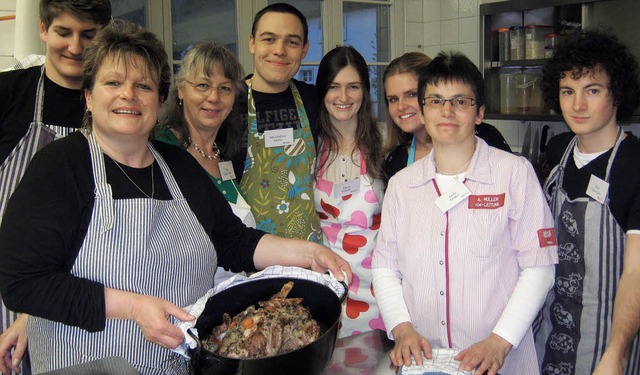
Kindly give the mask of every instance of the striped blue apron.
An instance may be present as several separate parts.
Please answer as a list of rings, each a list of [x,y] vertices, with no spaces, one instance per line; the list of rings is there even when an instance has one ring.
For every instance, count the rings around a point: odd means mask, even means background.
[[[622,273],[626,236],[609,209],[609,195],[603,205],[590,197],[571,200],[563,188],[564,170],[577,142],[576,136],[567,147],[560,164],[552,171],[543,191],[548,192],[552,185],[554,189],[548,197],[553,215],[556,219],[559,260],[556,270],[556,281],[548,296],[536,328],[536,343],[542,374],[592,374],[606,348],[610,338],[614,304],[618,282]],[[638,336],[632,344],[625,374],[638,374],[640,370],[640,349]],[[611,166],[623,137],[620,129],[607,166],[605,180],[609,182]]]
[[[163,298],[179,306],[186,306],[193,303],[213,286],[213,280],[217,259],[213,244],[187,203],[167,165],[149,142],[148,147],[158,163],[173,199],[168,201],[145,198],[114,200],[106,177],[103,155],[91,132],[89,140],[95,185],[95,204],[87,233],[71,272],[75,276],[97,281],[106,287]],[[40,318],[30,317],[28,325],[28,334],[32,367],[35,372],[48,371],[110,356],[123,357],[144,374],[188,373],[185,360],[168,350],[146,340],[141,331],[132,320],[107,320],[104,331],[94,333],[78,328]]]
[[[74,128],[44,124],[42,120],[44,101],[44,64],[41,69],[41,74],[37,85],[35,105],[33,119],[26,134],[20,141],[0,166],[0,224],[7,202],[20,181],[29,163],[37,151],[55,139],[67,136],[71,132],[77,130]],[[6,308],[0,297],[1,312],[0,317],[0,332],[4,332],[15,320],[18,314],[11,311]]]

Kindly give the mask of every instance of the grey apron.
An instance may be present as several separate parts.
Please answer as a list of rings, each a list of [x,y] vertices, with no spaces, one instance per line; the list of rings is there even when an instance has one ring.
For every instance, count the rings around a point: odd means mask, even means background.
[[[590,197],[571,200],[563,188],[564,170],[577,142],[576,136],[567,147],[560,163],[552,172],[544,187],[546,194],[553,185],[549,200],[552,213],[556,220],[559,260],[556,270],[556,280],[553,288],[549,293],[536,328],[536,343],[542,374],[592,374],[609,342],[613,315],[613,310],[618,281],[622,273],[626,236],[609,209],[609,195],[603,205]],[[640,355],[639,341],[637,336],[632,345],[625,374],[638,374]],[[607,166],[605,180],[609,184],[611,166],[623,137],[620,129]]]
[[[106,287],[163,298],[179,306],[186,306],[193,303],[213,286],[217,257],[213,244],[187,203],[167,165],[149,142],[149,148],[159,165],[173,199],[168,201],[145,198],[114,200],[106,176],[103,154],[91,133],[89,139],[96,194],[95,203],[87,233],[71,272],[75,276],[97,281]],[[186,361],[168,350],[146,340],[138,327],[133,321],[107,319],[104,331],[91,333],[85,330],[40,318],[30,317],[28,325],[28,333],[32,367],[35,372],[48,371],[109,356],[123,357],[144,374],[187,373]]]
[[[43,115],[44,97],[44,66],[41,67],[41,75],[37,85],[35,105],[33,119],[26,134],[20,141],[0,166],[0,224],[7,202],[20,181],[26,170],[29,163],[37,151],[55,139],[67,136],[69,133],[76,130],[75,128],[44,124],[42,120]],[[18,314],[11,311],[6,308],[0,297],[1,312],[0,315],[0,332],[6,331],[10,325],[14,322]]]

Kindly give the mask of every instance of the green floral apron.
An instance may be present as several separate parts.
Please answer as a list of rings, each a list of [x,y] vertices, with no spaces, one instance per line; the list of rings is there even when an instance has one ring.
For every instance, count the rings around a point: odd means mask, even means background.
[[[256,228],[266,232],[287,238],[297,238],[322,243],[322,234],[314,203],[312,168],[315,163],[316,151],[304,105],[297,89],[293,83],[290,84],[301,125],[299,129],[293,129],[293,144],[280,147],[265,147],[264,133],[258,132],[255,104],[253,97],[251,80],[248,86],[248,134],[247,157],[240,187],[253,211],[257,225]]]

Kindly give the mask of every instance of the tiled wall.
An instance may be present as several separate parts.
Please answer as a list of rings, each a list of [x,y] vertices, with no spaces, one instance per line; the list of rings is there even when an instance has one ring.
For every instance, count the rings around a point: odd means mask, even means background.
[[[0,21],[0,71],[10,67],[14,64],[13,54],[14,44],[14,39],[15,19]],[[16,0],[0,0],[0,17],[5,16],[14,16],[15,12]]]

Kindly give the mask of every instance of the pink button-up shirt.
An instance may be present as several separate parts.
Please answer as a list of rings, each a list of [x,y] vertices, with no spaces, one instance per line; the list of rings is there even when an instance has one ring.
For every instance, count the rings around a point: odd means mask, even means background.
[[[525,159],[488,146],[483,140],[477,139],[477,146],[465,177],[465,184],[472,194],[444,214],[433,202],[440,196],[435,178],[434,152],[398,173],[390,180],[383,205],[381,226],[372,262],[372,268],[387,268],[401,272],[403,294],[414,328],[429,340],[432,347],[444,347],[462,350],[489,337],[508,301],[523,268],[557,264],[557,249],[553,227],[553,219],[531,164]],[[539,374],[531,330],[518,345],[509,353],[500,374]]]

